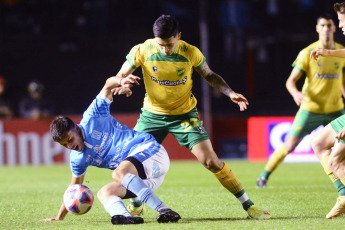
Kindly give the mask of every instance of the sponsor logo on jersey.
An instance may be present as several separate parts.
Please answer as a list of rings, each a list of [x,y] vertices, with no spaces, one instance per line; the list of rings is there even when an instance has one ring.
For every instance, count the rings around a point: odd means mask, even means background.
[[[176,86],[178,85],[185,84],[187,80],[187,76],[185,76],[182,80],[178,81],[172,81],[166,80],[160,81],[154,77],[152,76],[151,75],[151,80],[159,84],[159,85],[172,86]]]
[[[181,68],[183,69],[177,69],[177,74],[180,78],[181,77],[185,74],[186,69],[185,71],[185,68]]]
[[[198,126],[197,128],[202,135],[204,132],[202,128],[203,127]]]
[[[158,67],[154,66],[152,67],[154,74],[157,74]]]
[[[320,69],[322,65],[319,61],[317,64],[318,64],[318,68]]]
[[[102,136],[102,132],[95,130],[93,130],[91,136],[91,138],[98,140],[100,140]]]
[[[321,75],[317,73],[315,74],[315,78],[326,79],[330,79],[339,78],[339,74],[335,74],[333,75],[329,74],[325,74]]]

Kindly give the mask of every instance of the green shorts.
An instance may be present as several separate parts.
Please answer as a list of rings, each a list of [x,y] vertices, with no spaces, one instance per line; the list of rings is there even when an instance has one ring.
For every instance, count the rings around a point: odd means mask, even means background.
[[[332,127],[335,131],[338,134],[345,126],[345,115],[344,115],[342,116],[341,116],[334,120],[330,123]],[[343,143],[345,143],[345,141],[341,139],[340,141]]]
[[[145,132],[149,133],[154,136],[159,143],[162,143],[168,134],[171,133],[178,141],[181,146],[185,146],[189,149],[192,149],[193,146],[205,140],[210,139],[200,119],[196,107],[186,114],[178,115],[167,115],[155,114],[148,111],[142,108],[142,112],[140,116],[134,129],[138,131]]]
[[[296,115],[291,129],[290,134],[291,135],[297,138],[302,138],[308,134],[309,134],[315,129],[321,125],[325,126],[338,117],[345,114],[345,110],[343,109],[332,113],[326,114],[320,114],[309,112],[305,110],[301,109],[300,108]]]

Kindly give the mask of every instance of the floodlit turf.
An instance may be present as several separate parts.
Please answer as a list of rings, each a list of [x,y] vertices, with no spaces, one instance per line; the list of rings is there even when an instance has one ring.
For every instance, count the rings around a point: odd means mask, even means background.
[[[319,163],[284,163],[271,177],[267,189],[258,189],[255,185],[257,177],[265,165],[261,163],[250,163],[246,161],[227,161],[243,185],[247,193],[254,203],[270,212],[272,216],[271,220],[260,221],[246,219],[246,215],[237,199],[227,192],[213,176],[197,162],[183,161],[179,162],[174,160],[163,184],[155,193],[169,206],[180,214],[182,218],[178,223],[158,224],[155,219],[158,213],[147,207],[143,225],[121,226],[111,226],[110,217],[96,198],[95,202],[90,212],[81,216],[68,214],[64,221],[54,222],[39,222],[40,218],[55,217],[62,202],[62,196],[70,180],[70,171],[67,165],[39,167],[0,167],[0,229],[142,229],[216,229],[239,229],[243,230],[260,229],[344,229],[345,216],[330,220],[324,218],[336,202],[337,193],[330,180],[325,174]],[[95,197],[98,190],[103,185],[111,181],[111,171],[93,167],[89,167],[85,183],[93,192]]]

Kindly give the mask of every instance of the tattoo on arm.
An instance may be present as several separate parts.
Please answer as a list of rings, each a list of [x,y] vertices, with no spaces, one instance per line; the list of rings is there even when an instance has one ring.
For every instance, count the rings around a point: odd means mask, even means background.
[[[211,87],[227,96],[229,96],[229,93],[233,91],[221,76],[214,72],[210,69],[206,62],[205,62],[202,68],[197,70],[197,71],[208,83]]]

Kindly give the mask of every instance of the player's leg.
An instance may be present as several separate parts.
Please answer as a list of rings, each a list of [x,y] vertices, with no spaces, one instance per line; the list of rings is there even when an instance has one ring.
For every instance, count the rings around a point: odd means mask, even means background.
[[[328,115],[312,113],[300,108],[296,115],[288,137],[280,147],[275,150],[266,164],[264,169],[258,178],[257,183],[257,187],[261,188],[265,188],[268,180],[270,176],[284,160],[286,156],[294,150],[303,138],[305,136],[310,133],[315,129],[326,122],[327,125],[333,118],[329,120]]]
[[[343,140],[341,144],[336,144],[335,136],[342,128],[345,123],[344,116],[337,118],[329,124],[317,134],[314,138],[312,142],[312,147],[315,153],[320,160],[321,165],[323,166],[324,170],[331,180],[338,191],[339,196],[335,205],[331,211],[327,214],[326,218],[330,219],[340,215],[345,212],[345,189],[344,184],[345,180],[342,173],[339,174],[339,178],[336,174],[343,170],[344,157],[345,145]],[[334,166],[339,164],[342,166]],[[336,170],[335,173],[332,169]],[[342,180],[338,179],[342,177]]]
[[[210,140],[205,140],[194,145],[191,151],[204,166],[204,167],[213,172],[216,177],[222,185],[236,197],[241,203],[243,208],[248,214],[251,218],[260,219],[269,219],[271,214],[255,206],[253,202],[249,198],[241,184],[238,179],[234,173],[227,164],[221,161],[213,150]]]
[[[291,135],[289,135],[289,136],[285,142],[279,148],[275,150],[266,164],[264,169],[262,173],[260,175],[257,181],[257,187],[261,188],[265,188],[270,175],[274,172],[277,167],[281,164],[287,155],[293,151],[300,142],[302,140],[299,138],[297,138]]]
[[[127,190],[121,186],[121,178],[120,174],[116,174],[114,170],[113,175],[114,182],[108,184],[104,186],[98,191],[97,196],[100,201],[103,205],[105,209],[110,215],[112,224],[116,225],[129,224],[140,224],[144,222],[141,217],[133,217],[128,211],[123,203],[122,198],[127,194]],[[128,164],[127,163],[127,167],[122,167],[123,172],[130,172],[134,174],[138,174],[135,167]],[[125,162],[123,166],[126,166],[126,162]]]
[[[159,214],[156,220],[161,223],[172,222],[177,222],[181,217],[164,204],[153,191],[161,185],[168,170],[170,165],[169,157],[164,147],[157,143],[158,152],[151,156],[144,150],[135,151],[131,156],[142,162],[143,168],[145,172],[146,178],[143,180],[137,176],[129,173],[126,174],[122,181],[122,186],[134,193],[139,199],[145,203],[150,207],[158,212]],[[147,157],[142,156],[147,154]]]

